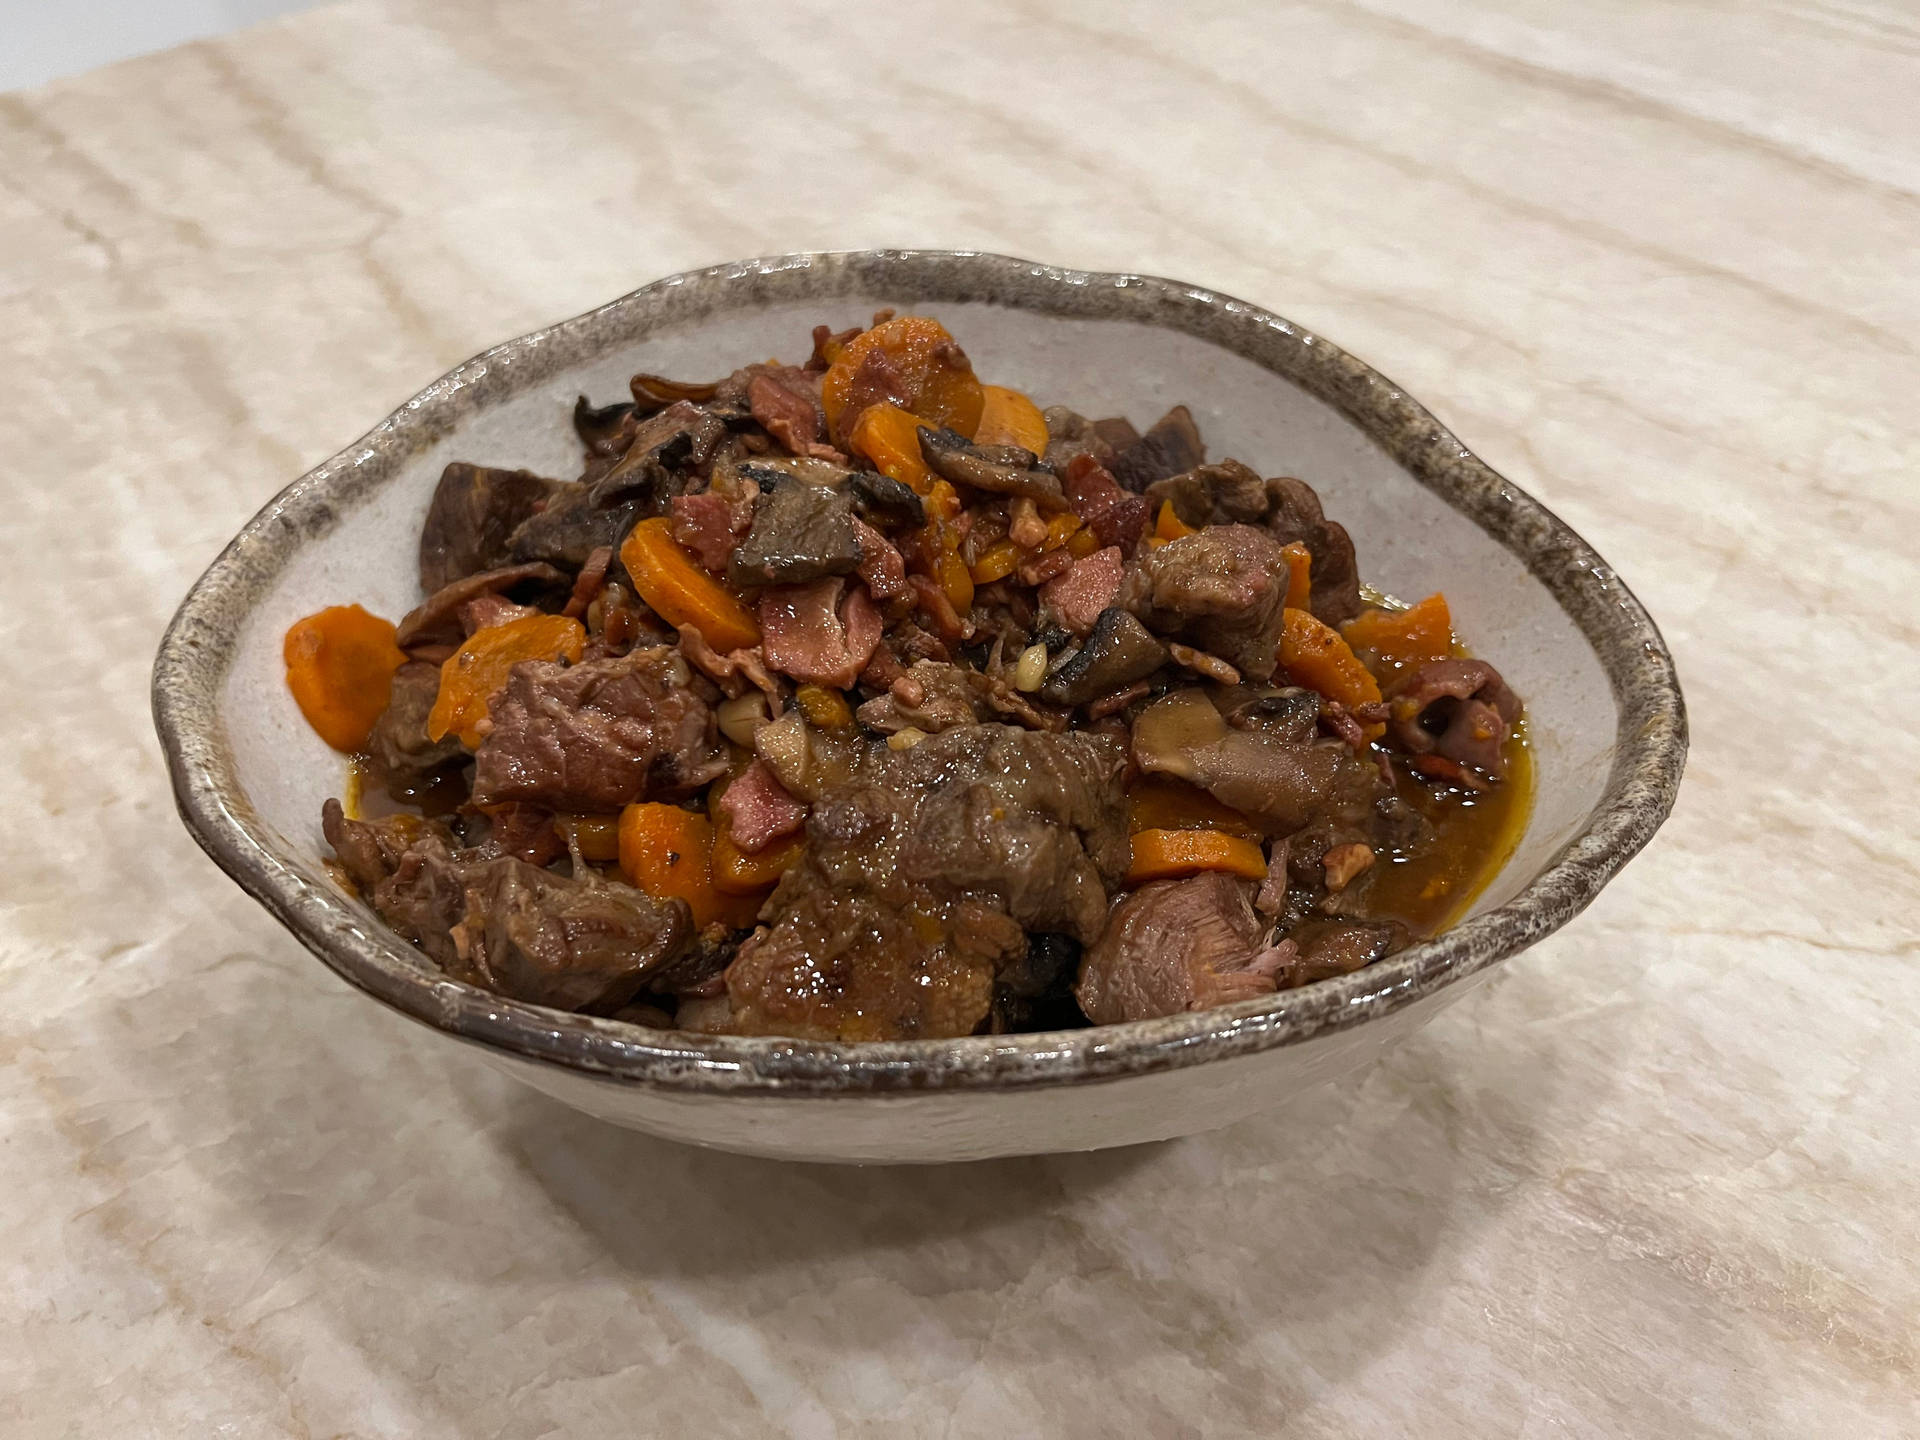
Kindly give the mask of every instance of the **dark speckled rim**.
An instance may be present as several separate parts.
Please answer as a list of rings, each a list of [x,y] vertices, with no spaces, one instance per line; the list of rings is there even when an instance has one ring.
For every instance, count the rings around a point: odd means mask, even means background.
[[[425,389],[367,435],[287,487],[239,533],[190,591],[161,643],[153,675],[154,713],[181,815],[200,846],[338,975],[414,1019],[472,1042],[590,1075],[684,1092],[812,1095],[1003,1089],[1104,1080],[1247,1055],[1374,1019],[1510,957],[1574,917],[1651,837],[1673,806],[1687,747],[1684,704],[1670,653],[1645,609],[1595,551],[1544,507],[1486,466],[1393,383],[1326,341],[1263,309],[1209,290],[1159,278],[1066,270],[996,255],[947,251],[870,251],[799,254],[727,264],[664,278],[590,313],[488,350]],[[1619,715],[1613,764],[1601,801],[1555,862],[1511,901],[1381,963],[1347,976],[1220,1009],[1073,1032],[866,1044],[673,1035],[513,1002],[421,970],[417,956],[336,889],[303,876],[258,821],[238,781],[219,715],[219,693],[245,616],[298,549],[393,478],[403,463],[473,413],[514,396],[560,369],[647,335],[722,311],[777,303],[883,297],[899,302],[987,302],[1051,315],[1122,320],[1185,332],[1252,360],[1339,409],[1419,480],[1517,556],[1552,593],[1591,645],[1609,678]]]

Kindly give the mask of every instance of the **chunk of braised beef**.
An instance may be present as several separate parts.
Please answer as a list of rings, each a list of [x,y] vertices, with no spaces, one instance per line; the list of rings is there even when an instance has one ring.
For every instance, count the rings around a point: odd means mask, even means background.
[[[1245,465],[1231,458],[1196,468],[1149,485],[1144,496],[1156,513],[1162,503],[1171,502],[1177,515],[1186,524],[1195,527],[1219,523],[1261,524],[1273,508],[1265,482]]]
[[[691,686],[692,674],[676,650],[658,646],[571,666],[529,661],[514,667],[504,688],[489,705],[489,728],[475,754],[474,802],[481,806],[516,801],[542,805],[553,811],[607,813],[644,799],[674,799],[693,792],[725,771],[725,760],[712,711]]]
[[[1117,448],[1108,468],[1121,485],[1134,492],[1144,492],[1151,483],[1197,468],[1205,459],[1205,448],[1191,414],[1183,404],[1172,408],[1143,435],[1131,443]]]
[[[525,470],[509,470],[455,462],[446,466],[431,498],[421,532],[417,556],[421,591],[431,594],[474,573],[494,569],[521,557],[512,555],[511,539],[516,529],[566,491],[566,483],[544,478]]]
[[[756,502],[751,530],[729,560],[728,576],[737,585],[801,585],[832,576],[848,575],[860,566],[861,551],[851,496],[843,491],[792,479],[761,495]]]
[[[764,928],[745,943],[726,974],[732,1026],[746,1032],[847,1039],[892,1039],[969,1033],[987,1021],[996,975],[1027,955],[1026,927],[1083,936],[1097,930],[1127,857],[1124,803],[1118,782],[1125,751],[1110,739],[1080,734],[1047,735],[996,725],[974,725],[929,737],[904,752],[871,746],[856,774],[815,800],[805,851],[768,902]]]
[[[1211,526],[1135,557],[1117,601],[1159,635],[1178,637],[1222,658],[1252,680],[1267,680],[1276,668],[1290,570],[1280,544],[1265,530],[1238,524]]]
[[[589,870],[581,878],[568,878],[515,858],[506,857],[457,866],[465,908],[451,935],[455,956],[445,967],[451,975],[508,997],[567,1010],[615,1010],[637,994],[650,976],[680,954],[692,938],[691,918],[683,900],[657,900],[634,887],[606,882]]]
[[[863,703],[856,713],[861,725],[888,736],[910,727],[931,734],[978,722],[975,693],[966,670],[949,663],[921,660],[890,681],[887,692]]]
[[[1096,1024],[1122,1023],[1208,1008],[1274,992],[1278,976],[1295,957],[1290,942],[1268,943],[1267,928],[1250,905],[1251,883],[1217,872],[1207,872],[1190,878],[1149,882],[1116,903],[1103,932],[1083,957],[1075,992],[1082,1010]]]
[[[427,722],[438,695],[441,675],[439,665],[410,660],[393,673],[387,706],[375,724],[366,745],[381,784],[387,788],[412,782],[465,755],[456,737],[449,735],[436,742],[428,737]]]

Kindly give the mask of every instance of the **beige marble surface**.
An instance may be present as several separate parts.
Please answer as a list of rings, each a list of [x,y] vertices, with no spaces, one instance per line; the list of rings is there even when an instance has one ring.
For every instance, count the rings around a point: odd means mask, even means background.
[[[1127,5],[434,4],[371,0],[0,99],[0,655],[0,1431],[9,1436],[956,1435],[1886,1436],[1920,1434],[1920,1150],[1915,602],[1920,585],[1920,21],[1898,0],[1787,0],[1668,9],[1639,0]],[[324,974],[194,850],[173,818],[146,713],[146,669],[164,617],[219,544],[272,492],[464,355],[673,269],[751,253],[878,243],[965,245],[1198,279],[1294,315],[1382,367],[1599,545],[1665,623],[1693,702],[1695,756],[1674,821],[1593,909],[1362,1078],[1216,1136],[1124,1153],[913,1172],[788,1168],[676,1148],[584,1121],[419,1038]]]

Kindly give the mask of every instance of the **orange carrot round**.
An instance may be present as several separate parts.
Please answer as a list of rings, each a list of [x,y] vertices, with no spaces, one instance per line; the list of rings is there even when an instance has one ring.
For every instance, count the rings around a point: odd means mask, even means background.
[[[579,621],[563,616],[536,614],[478,630],[442,665],[440,688],[426,725],[429,737],[437,741],[452,732],[468,750],[477,748],[483,738],[489,700],[505,685],[512,667],[527,660],[578,662],[584,650],[585,630]]]
[[[1342,627],[1343,636],[1356,651],[1369,651],[1390,667],[1417,665],[1452,656],[1456,652],[1449,607],[1442,593],[1434,593],[1405,611],[1367,610]]]
[[[393,674],[408,658],[395,644],[395,626],[355,605],[329,607],[297,621],[287,632],[282,647],[288,686],[305,719],[329,746],[345,753],[364,749],[376,722],[387,707]]]
[[[1284,611],[1280,659],[1291,680],[1351,709],[1381,702],[1379,684],[1340,634],[1306,611],[1287,607]],[[1367,738],[1374,739],[1384,732],[1384,725],[1376,723],[1366,726]]]
[[[1005,387],[988,385],[983,387],[983,410],[974,438],[976,444],[1015,445],[1038,455],[1044,455],[1050,438],[1042,411],[1025,394]]]
[[[673,626],[696,626],[711,648],[723,653],[756,645],[761,638],[757,621],[743,603],[703,569],[672,536],[670,519],[658,515],[635,524],[621,548],[621,559],[646,603]]]
[[[894,405],[883,402],[869,406],[860,413],[849,438],[850,447],[873,463],[882,474],[907,485],[923,495],[929,491],[932,476],[919,445],[918,431],[926,421]]]
[[[718,921],[737,929],[752,925],[759,908],[760,898],[725,894],[715,886],[713,870],[714,830],[707,816],[666,803],[648,802],[628,805],[621,814],[618,843],[620,868],[630,883],[656,898],[681,898],[688,902],[696,928],[703,928]]]
[[[853,383],[863,361],[876,349],[885,352],[892,374],[905,390],[905,408],[932,426],[950,428],[969,438],[976,433],[984,407],[984,392],[967,359],[944,326],[930,317],[905,315],[878,324],[850,341],[822,378],[822,404],[833,435],[848,436],[857,417],[845,414],[852,399]]]
[[[1153,830],[1138,831],[1131,836],[1132,858],[1124,879],[1129,886],[1153,880],[1188,876],[1205,871],[1216,870],[1257,880],[1266,876],[1267,864],[1260,845],[1253,840],[1212,830]]]

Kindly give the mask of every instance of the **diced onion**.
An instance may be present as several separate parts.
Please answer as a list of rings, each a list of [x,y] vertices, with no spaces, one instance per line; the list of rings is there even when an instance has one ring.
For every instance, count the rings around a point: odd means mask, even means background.
[[[756,732],[769,721],[767,699],[763,692],[754,690],[732,699],[721,702],[716,711],[717,726],[728,740],[745,748],[752,748]]]

